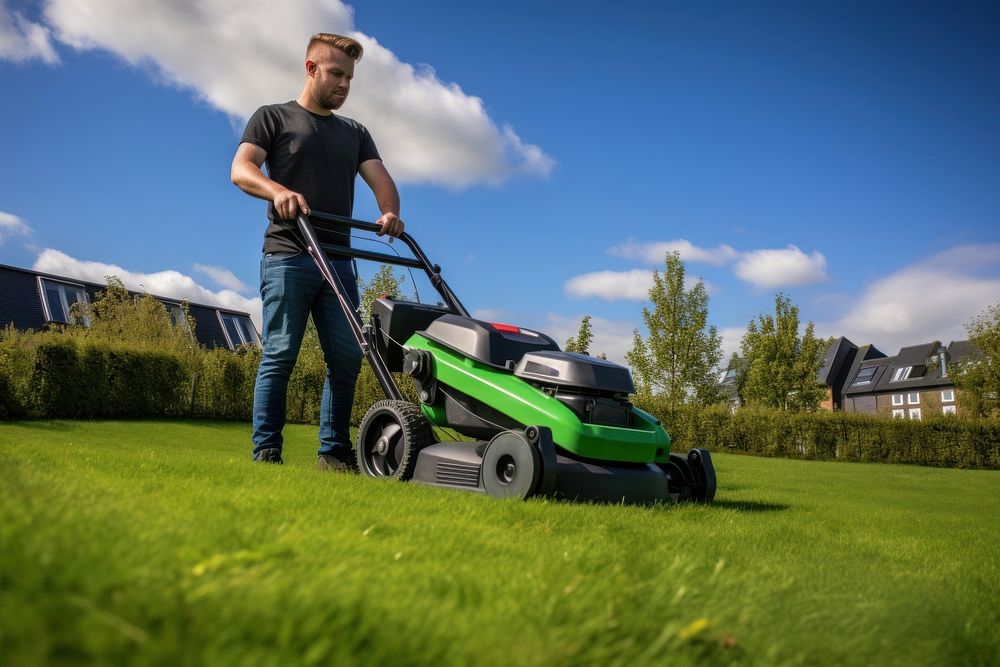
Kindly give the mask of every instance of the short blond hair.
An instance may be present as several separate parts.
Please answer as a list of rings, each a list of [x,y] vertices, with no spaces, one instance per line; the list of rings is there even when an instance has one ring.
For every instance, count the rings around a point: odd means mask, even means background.
[[[355,62],[360,61],[363,54],[363,48],[361,44],[352,38],[330,33],[317,33],[311,37],[307,47],[306,53],[307,59],[316,44],[321,43],[326,44],[343,52],[353,59]]]

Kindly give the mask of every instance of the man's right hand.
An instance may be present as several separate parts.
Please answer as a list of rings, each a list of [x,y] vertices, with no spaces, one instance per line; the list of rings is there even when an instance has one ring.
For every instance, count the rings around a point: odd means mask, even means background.
[[[273,203],[276,211],[281,219],[288,220],[295,220],[300,212],[304,215],[310,215],[310,210],[305,199],[301,194],[285,189],[274,196]]]

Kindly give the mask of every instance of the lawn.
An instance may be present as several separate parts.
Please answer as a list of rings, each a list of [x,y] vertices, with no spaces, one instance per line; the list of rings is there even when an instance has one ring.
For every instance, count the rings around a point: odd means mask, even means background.
[[[375,664],[410,665],[975,665],[1000,664],[1000,473],[873,464],[830,463],[715,455],[719,489],[715,505],[636,507],[582,505],[541,500],[520,502],[314,471],[314,427],[289,426],[284,467],[249,464],[248,425],[228,422],[38,422],[0,423],[0,662],[7,665],[63,664],[212,665]]]

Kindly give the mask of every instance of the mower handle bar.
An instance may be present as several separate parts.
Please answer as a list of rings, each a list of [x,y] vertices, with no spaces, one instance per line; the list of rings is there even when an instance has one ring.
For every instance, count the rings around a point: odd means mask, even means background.
[[[441,276],[440,266],[432,264],[412,237],[404,231],[399,237],[410,249],[415,258],[408,258],[343,246],[320,243],[309,218],[322,222],[332,222],[369,232],[381,232],[381,225],[338,215],[313,211],[307,216],[299,214],[297,220],[298,227],[306,243],[309,252],[325,280],[333,290],[364,356],[368,359],[387,398],[402,401],[403,396],[374,344],[375,332],[364,326],[339,277],[330,264],[329,256],[371,260],[394,265],[406,266],[424,270],[434,287],[452,312],[467,317],[471,316]],[[341,230],[332,230],[341,234]]]

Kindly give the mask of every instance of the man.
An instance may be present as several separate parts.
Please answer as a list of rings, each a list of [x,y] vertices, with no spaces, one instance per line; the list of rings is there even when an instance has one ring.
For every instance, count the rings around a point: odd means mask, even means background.
[[[301,213],[308,215],[311,209],[348,216],[352,215],[355,177],[359,172],[373,192],[381,214],[381,233],[397,237],[403,232],[398,191],[368,131],[356,121],[332,113],[344,104],[363,46],[351,38],[321,32],[311,38],[306,51],[304,88],[296,100],[260,108],[250,119],[232,164],[231,180],[247,194],[269,201],[260,280],[263,308],[263,353],[255,385],[253,417],[253,460],[281,464],[282,430],[285,422],[287,386],[310,313],[315,323],[327,367],[320,413],[318,468],[353,471],[349,421],[361,355],[333,291],[323,280],[297,230],[296,217]],[[349,259],[332,263],[352,301],[358,303],[357,280]],[[347,230],[339,242],[350,246]],[[260,169],[266,162],[267,176]]]

